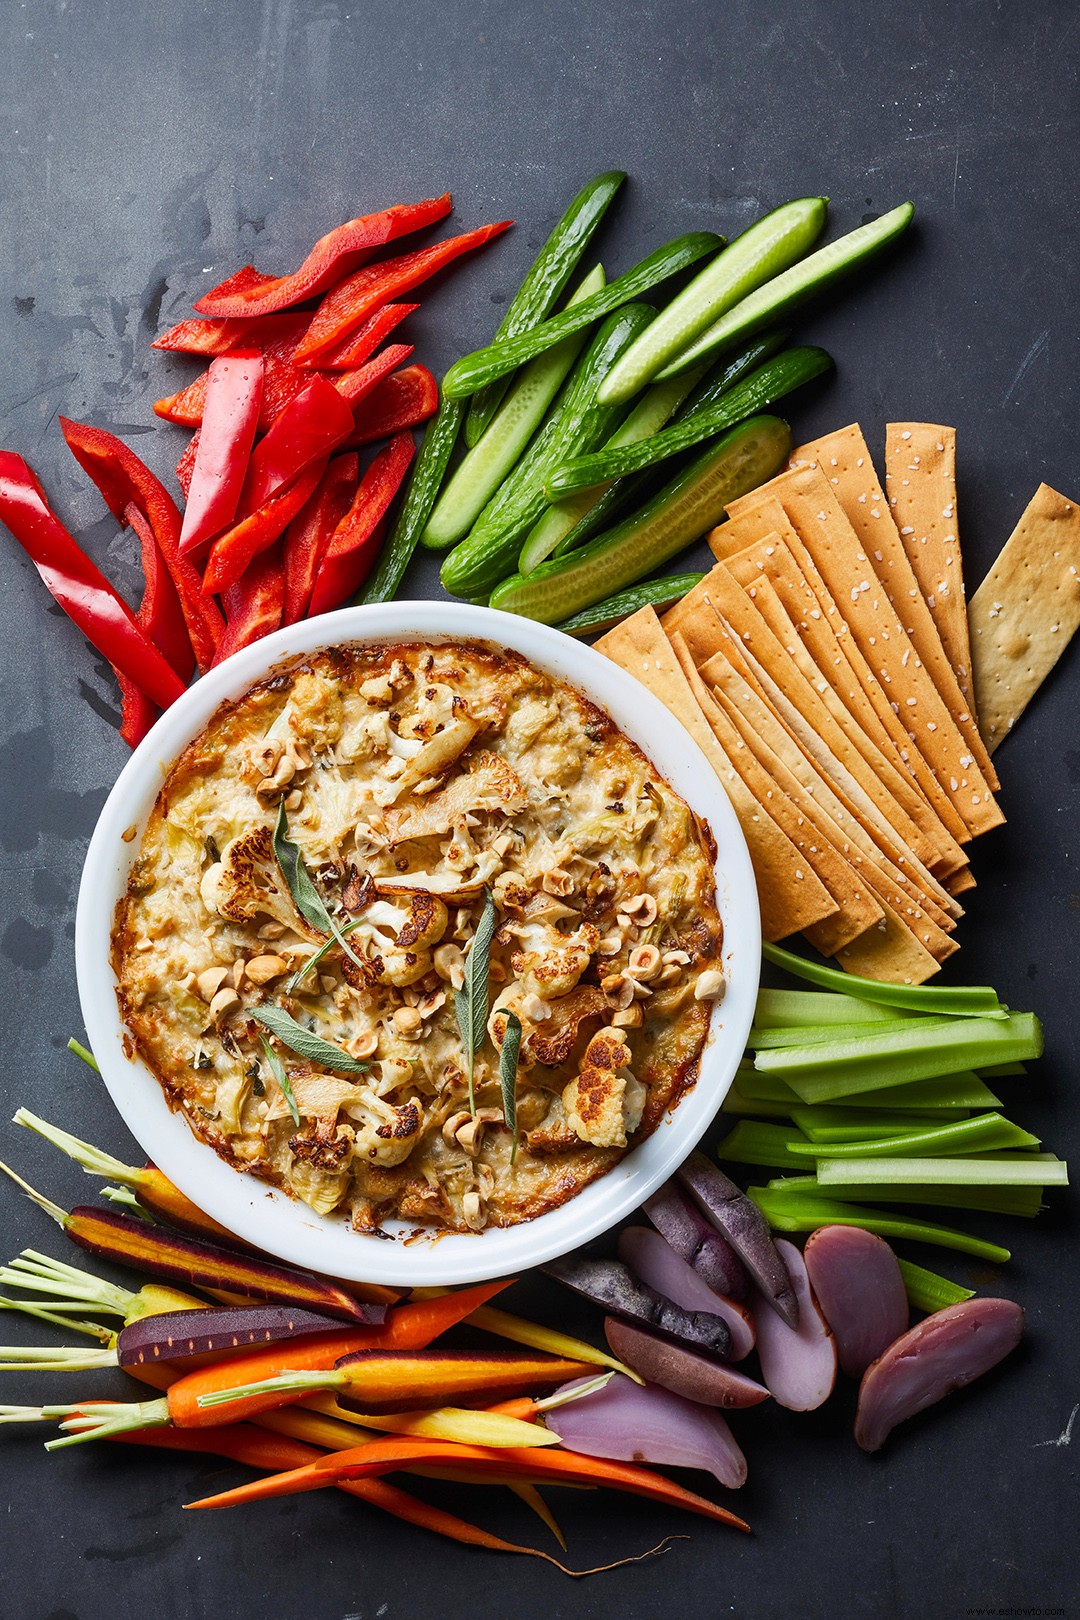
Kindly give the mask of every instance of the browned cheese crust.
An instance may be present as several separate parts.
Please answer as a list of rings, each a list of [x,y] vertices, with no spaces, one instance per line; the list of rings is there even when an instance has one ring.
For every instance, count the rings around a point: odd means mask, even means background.
[[[645,1137],[694,1082],[722,972],[711,835],[638,750],[587,698],[514,655],[478,645],[399,645],[329,649],[270,678],[222,709],[168,771],[118,910],[112,946],[121,1011],[138,1051],[197,1135],[229,1162],[368,1232],[395,1216],[462,1231],[516,1224],[565,1202]],[[469,1113],[467,1064],[452,1003],[487,892],[496,904],[488,1036],[474,1057],[475,1113]],[[270,1037],[301,1117],[297,1126],[252,1009],[274,1006],[367,1066],[361,1074],[318,1064]],[[348,954],[299,914],[274,851],[273,831],[283,801],[288,831],[329,913],[347,934]],[[521,1019],[516,1158],[502,1108],[498,1058],[510,1011]],[[322,950],[298,984],[291,978]]]

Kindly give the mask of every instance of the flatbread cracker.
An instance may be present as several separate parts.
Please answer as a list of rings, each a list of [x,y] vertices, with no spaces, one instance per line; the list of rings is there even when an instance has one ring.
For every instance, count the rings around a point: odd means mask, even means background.
[[[765,485],[755,504],[739,503],[739,513],[709,535],[709,545],[721,560],[756,538],[773,531],[780,533],[814,595],[837,645],[822,658],[820,667],[839,697],[846,702],[853,715],[899,769],[905,770],[927,807],[930,823],[908,804],[909,814],[935,842],[940,858],[933,868],[941,875],[965,863],[961,843],[970,837],[968,829],[918,747],[914,745],[883,685],[869,665],[815,563],[777,496]]]
[[[947,657],[955,671],[960,690],[974,713],[970,644],[958,527],[955,469],[956,430],[942,425],[910,422],[886,424],[886,489],[890,506],[908,558],[936,622]]]
[[[740,731],[732,715],[724,709],[702,681],[682,637],[676,631],[671,643],[697,704],[729,760],[759,804],[773,816],[840,907],[837,914],[802,930],[820,952],[831,957],[882,918],[883,910],[843,856],[799,806],[799,785],[778,760],[767,769]]]
[[[838,907],[814,872],[802,862],[798,850],[765,809],[755,801],[728,760],[699,709],[652,607],[643,608],[595,642],[594,647],[644,684],[683,725],[708,758],[729,795],[747,842],[757,882],[763,934],[770,942],[782,939],[838,912]]]
[[[946,653],[935,619],[910,561],[859,425],[851,424],[796,449],[789,464],[816,463],[829,482],[912,645],[992,790],[999,786],[969,703],[962,693],[954,667]]]
[[[831,486],[816,465],[799,466],[773,480],[769,488],[776,493],[832,593],[868,663],[888,690],[890,703],[973,837],[1005,821],[987,782],[929,674],[920,661]]]
[[[992,753],[1008,733],[1057,662],[1080,625],[1080,508],[1042,483],[972,601],[969,610],[973,679],[978,715],[987,746]]]

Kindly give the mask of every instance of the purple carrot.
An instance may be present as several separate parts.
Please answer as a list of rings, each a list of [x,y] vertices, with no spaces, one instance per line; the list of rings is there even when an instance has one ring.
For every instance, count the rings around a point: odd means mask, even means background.
[[[117,1338],[117,1356],[120,1367],[138,1366],[206,1354],[213,1354],[310,1335],[342,1333],[340,1319],[279,1305],[184,1310],[141,1318],[123,1328]],[[386,1307],[369,1305],[361,1307],[366,1322],[377,1326],[385,1320]]]

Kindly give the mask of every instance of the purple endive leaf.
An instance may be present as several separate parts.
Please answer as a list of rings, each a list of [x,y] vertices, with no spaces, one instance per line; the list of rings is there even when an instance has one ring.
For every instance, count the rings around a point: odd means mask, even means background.
[[[711,1473],[721,1484],[734,1489],[746,1482],[746,1460],[723,1417],[715,1409],[703,1407],[654,1385],[639,1386],[617,1373],[602,1390],[547,1413],[546,1422],[568,1448],[587,1455],[620,1461],[699,1468]]]
[[[862,1450],[878,1451],[894,1427],[990,1370],[1016,1347],[1024,1331],[1024,1311],[1013,1302],[995,1298],[974,1298],[934,1313],[901,1336],[868,1368],[861,1382],[854,1435]]]
[[[769,1398],[769,1390],[740,1371],[609,1316],[604,1323],[608,1345],[621,1361],[646,1380],[701,1404],[728,1409],[736,1409],[756,1405]]]
[[[685,1310],[710,1312],[724,1318],[731,1335],[731,1350],[728,1359],[735,1361],[743,1359],[754,1346],[755,1336],[753,1321],[746,1307],[721,1295],[709,1287],[695,1270],[677,1254],[659,1233],[644,1227],[629,1227],[620,1232],[618,1243],[619,1258],[648,1286]]]
[[[757,1350],[764,1381],[778,1404],[795,1411],[813,1410],[823,1404],[834,1388],[837,1366],[835,1343],[813,1297],[801,1253],[793,1244],[779,1239],[776,1245],[791,1281],[799,1307],[799,1326],[793,1330],[776,1312],[771,1301],[760,1295],[751,1305],[757,1331]]]
[[[892,1249],[883,1238],[857,1227],[827,1226],[812,1233],[804,1248],[804,1261],[813,1292],[835,1338],[841,1368],[848,1377],[861,1378],[867,1367],[907,1330],[909,1319],[908,1298],[900,1268]]]

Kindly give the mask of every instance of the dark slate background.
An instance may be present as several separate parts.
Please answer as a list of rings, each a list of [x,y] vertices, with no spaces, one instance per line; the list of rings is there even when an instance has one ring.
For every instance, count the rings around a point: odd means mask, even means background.
[[[269,272],[290,268],[316,236],[352,213],[453,188],[456,229],[512,214],[518,228],[431,292],[410,331],[435,371],[486,339],[544,233],[589,174],[617,165],[632,176],[603,237],[603,259],[615,271],[667,236],[702,225],[731,234],[793,194],[829,193],[834,233],[911,196],[919,213],[910,241],[848,299],[803,322],[838,357],[838,377],[791,409],[800,438],[858,418],[876,450],[888,418],[915,417],[958,425],[960,513],[969,580],[977,584],[1040,479],[1080,496],[1076,226],[1078,12],[1053,0],[887,7],[848,0],[506,4],[300,0],[9,0],[0,13],[0,441],[30,458],[62,513],[122,588],[137,589],[137,556],[62,446],[58,412],[113,426],[163,474],[176,462],[182,433],[155,423],[149,403],[193,374],[191,363],[152,353],[149,339],[209,286],[250,258]],[[329,1493],[219,1516],[182,1516],[178,1504],[242,1477],[218,1461],[88,1448],[46,1458],[37,1431],[3,1431],[2,1613],[17,1620],[302,1616],[307,1620],[587,1616],[952,1617],[997,1604],[1054,1612],[1075,1593],[1077,1338],[1075,1228],[1069,1194],[1035,1225],[988,1218],[983,1229],[1015,1247],[1002,1276],[941,1252],[918,1258],[1023,1302],[1031,1329],[1025,1348],[992,1378],[866,1459],[850,1441],[851,1390],[809,1418],[765,1409],[738,1421],[752,1476],[737,1505],[755,1525],[752,1540],[624,1498],[554,1493],[579,1568],[643,1550],[667,1533],[690,1534],[659,1559],[575,1584],[547,1566],[453,1547]],[[72,961],[75,896],[86,839],[124,756],[111,675],[49,601],[33,570],[4,535],[0,968],[4,1107],[25,1103],[129,1159],[138,1155],[100,1086],[63,1049],[80,1025]],[[1009,825],[979,845],[957,978],[987,982],[1046,1021],[1047,1056],[1013,1093],[1015,1114],[1062,1153],[1076,1145],[1080,653],[1075,650],[998,755]],[[24,1132],[3,1129],[0,1154],[69,1205],[92,1190],[79,1171]],[[5,1401],[47,1400],[119,1389],[118,1375],[4,1378]],[[66,1242],[5,1183],[3,1255],[30,1243],[64,1255]],[[506,1535],[553,1546],[520,1506],[495,1489],[463,1510]],[[597,1321],[536,1282],[519,1291],[520,1303],[595,1333]],[[33,1343],[50,1333],[7,1317],[10,1337]],[[431,568],[410,576],[414,595],[439,594]]]

